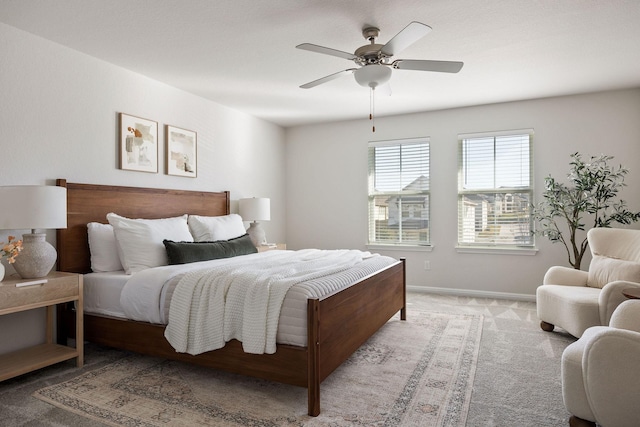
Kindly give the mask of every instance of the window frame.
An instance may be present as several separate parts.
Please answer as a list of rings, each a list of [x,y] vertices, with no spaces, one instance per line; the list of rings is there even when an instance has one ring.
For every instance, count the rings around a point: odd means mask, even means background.
[[[533,163],[534,129],[518,129],[513,130],[464,134],[458,134],[458,183],[457,206],[457,248],[463,251],[472,251],[476,249],[486,249],[502,251],[526,251],[535,249],[535,236],[533,232],[534,220],[532,212],[532,207],[534,203],[534,188]],[[489,210],[497,211],[497,205],[507,205],[505,199],[509,196],[516,200],[513,196],[518,194],[526,195],[526,197],[520,198],[519,209],[515,211],[516,223],[515,228],[517,228],[523,241],[517,242],[515,234],[513,242],[500,241],[495,238],[500,236],[489,233],[487,239],[477,242],[466,240],[465,236],[468,232],[468,217],[465,207],[468,201],[468,196],[480,196],[485,195],[494,199]],[[528,135],[528,186],[496,187],[495,178],[498,165],[495,159],[496,147],[496,140],[502,137],[520,136]],[[478,188],[465,188],[465,174],[468,170],[464,156],[464,145],[466,141],[476,139],[489,139],[493,138],[494,161],[492,165],[494,182],[492,187]],[[526,200],[525,212],[528,217],[526,223],[522,223],[518,220],[520,209]],[[478,213],[474,212],[474,239],[478,237],[477,224]],[[497,222],[492,222],[502,227],[509,222]],[[485,224],[486,214],[483,210],[482,215],[482,223]],[[500,196],[505,198],[499,202],[495,198]]]
[[[368,170],[368,241],[367,246],[391,248],[396,247],[419,248],[431,248],[430,238],[431,200],[430,168],[431,150],[429,137],[410,138],[376,141],[369,141],[367,148]],[[413,189],[407,188],[423,177],[423,173],[412,181],[404,184],[400,190],[393,190],[381,191],[376,189],[376,148],[381,147],[404,147],[413,145],[426,145],[426,189]],[[375,200],[380,197],[398,197],[400,201],[398,211],[403,214],[416,208],[409,206],[405,209],[402,204],[402,198],[425,198],[427,207],[420,209],[419,224],[426,220],[426,239],[405,240],[402,228],[404,216],[399,216],[397,239],[377,239],[379,230],[376,221],[376,213],[382,205],[376,205]],[[388,222],[391,218],[390,209],[388,205],[385,218]],[[395,172],[402,175],[401,168]],[[416,233],[421,236],[425,231]]]

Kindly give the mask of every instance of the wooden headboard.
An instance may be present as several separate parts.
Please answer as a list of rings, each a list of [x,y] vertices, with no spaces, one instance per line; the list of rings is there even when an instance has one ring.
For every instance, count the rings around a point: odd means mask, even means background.
[[[58,271],[85,273],[91,272],[87,230],[87,223],[92,222],[107,223],[106,213],[113,212],[124,217],[154,219],[179,216],[185,214],[213,216],[230,214],[230,203],[229,192],[208,192],[100,185],[69,183],[64,179],[57,179],[57,186],[67,187],[67,228],[57,230]]]

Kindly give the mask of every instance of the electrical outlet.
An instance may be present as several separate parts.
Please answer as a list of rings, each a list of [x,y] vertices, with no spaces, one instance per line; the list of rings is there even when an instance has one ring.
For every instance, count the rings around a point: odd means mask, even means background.
[[[425,260],[424,263],[424,270],[430,270],[430,262],[429,260]]]

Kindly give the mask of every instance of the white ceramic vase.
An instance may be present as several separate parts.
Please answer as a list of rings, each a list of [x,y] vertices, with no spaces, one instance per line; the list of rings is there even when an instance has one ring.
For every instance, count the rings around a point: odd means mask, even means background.
[[[0,263],[0,282],[4,279],[5,273],[5,268],[4,263],[3,265],[1,261]]]
[[[22,235],[23,244],[23,248],[20,254],[16,259],[13,266],[22,279],[31,278],[38,278],[46,276],[52,269],[57,258],[57,253],[54,247],[45,240],[47,234],[43,233],[31,233]]]

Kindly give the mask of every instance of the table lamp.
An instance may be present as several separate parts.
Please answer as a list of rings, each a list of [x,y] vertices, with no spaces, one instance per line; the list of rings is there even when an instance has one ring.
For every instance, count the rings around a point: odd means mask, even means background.
[[[67,227],[67,207],[66,188],[57,186],[4,186],[0,187],[0,199],[5,207],[0,210],[0,229],[13,230],[32,229],[31,234],[22,234],[23,248],[17,257],[13,266],[18,274],[23,278],[38,278],[46,276],[52,269],[57,259],[57,253],[54,247],[45,240],[46,233],[36,233],[36,229],[54,229]]]
[[[270,220],[270,198],[246,198],[239,200],[239,213],[244,221],[252,221],[248,230],[247,231],[253,243],[256,247],[267,244],[266,237],[264,230],[258,221],[266,221]]]

